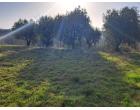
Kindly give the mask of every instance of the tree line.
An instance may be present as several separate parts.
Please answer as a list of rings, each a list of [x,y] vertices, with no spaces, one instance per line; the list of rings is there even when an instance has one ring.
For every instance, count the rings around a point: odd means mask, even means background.
[[[78,7],[74,9],[74,11],[69,12],[64,15],[58,15],[53,18],[54,17],[47,16],[43,16],[36,22],[35,22],[32,20],[29,21],[24,19],[20,19],[16,22],[14,24],[12,28],[12,30],[15,30],[20,28],[21,27],[25,26],[25,28],[21,31],[16,33],[15,36],[16,38],[25,40],[26,41],[26,45],[29,46],[32,44],[36,44],[45,47],[49,47],[55,44],[55,41],[57,41],[60,47],[68,46],[66,47],[71,48],[81,47],[84,42],[85,45],[86,43],[89,48],[93,45],[97,45],[95,44],[99,41],[101,33],[98,28],[94,28],[91,26],[91,22],[89,17],[87,14],[86,10],[79,7]]]
[[[20,19],[20,20],[14,23],[12,30],[15,30],[27,24],[29,26],[24,29],[16,34],[15,33],[16,38],[22,39],[26,41],[27,46],[29,46],[32,44],[41,45],[39,46],[47,47],[51,46],[55,44],[56,40],[61,48],[62,47],[66,46],[70,48],[74,48],[83,46],[87,45],[89,48],[95,45],[100,41],[98,40],[102,40],[101,35],[102,34],[105,40],[104,41],[107,47],[108,48],[119,52],[121,44],[122,45],[127,45],[131,47],[136,49],[137,45],[140,41],[140,24],[139,11],[136,7],[128,8],[130,7],[125,7],[119,10],[113,9],[107,10],[103,17],[103,27],[102,32],[98,29],[91,26],[91,21],[88,15],[87,14],[86,9],[83,9],[79,7],[78,7],[74,9],[74,11],[69,12],[64,15],[58,15],[53,18],[54,17],[46,16],[42,16],[37,22],[33,22],[33,20],[29,21]]]

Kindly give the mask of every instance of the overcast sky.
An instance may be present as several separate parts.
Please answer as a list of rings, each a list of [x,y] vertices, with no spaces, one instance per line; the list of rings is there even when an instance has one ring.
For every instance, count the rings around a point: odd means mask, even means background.
[[[42,3],[2,3],[1,1],[0,6],[0,28],[11,28],[11,27],[15,21],[16,21],[20,18],[32,19],[36,20],[40,18],[39,17],[43,15],[47,15],[54,16],[59,13],[59,14],[63,14],[67,11],[65,10],[69,11],[68,7],[67,5],[69,4],[62,3],[58,6],[56,5],[57,3],[50,2]],[[132,7],[138,7],[140,10],[140,3],[105,3],[99,3],[89,2],[84,4],[84,8],[86,8],[89,16],[90,16],[92,23],[92,25],[100,28],[102,27],[103,19],[103,13],[105,13],[107,9],[113,9],[111,8],[119,9],[125,6]],[[66,8],[67,6],[67,10]]]

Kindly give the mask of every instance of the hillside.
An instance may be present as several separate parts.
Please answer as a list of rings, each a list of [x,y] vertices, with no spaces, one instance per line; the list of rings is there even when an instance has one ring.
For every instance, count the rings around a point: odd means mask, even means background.
[[[0,36],[1,36],[8,33],[9,31],[10,33],[10,29],[0,29]]]
[[[87,50],[58,50],[54,49],[34,48],[28,48],[21,46],[0,46],[0,92],[0,106],[140,106],[140,53],[127,53],[127,55],[113,54],[99,51]]]

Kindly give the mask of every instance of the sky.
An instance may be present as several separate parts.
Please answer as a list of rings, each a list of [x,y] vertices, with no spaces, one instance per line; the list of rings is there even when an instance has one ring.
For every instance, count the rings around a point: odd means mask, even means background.
[[[21,18],[24,19],[32,19],[36,21],[38,20],[40,16],[46,16],[44,15],[52,16],[54,16],[53,17],[59,13],[60,14],[64,14],[67,12],[71,11],[76,7],[79,5],[81,5],[81,7],[86,9],[89,17],[90,17],[91,21],[91,24],[95,27],[101,28],[103,23],[103,13],[105,13],[107,9],[120,9],[126,6],[131,7],[138,7],[139,11],[140,9],[140,2],[138,3],[128,3],[120,2],[122,3],[114,2],[107,3],[87,2],[82,2],[84,3],[78,2],[51,2],[37,3],[27,2],[29,3],[23,2],[18,3],[7,2],[9,3],[0,2],[0,28],[6,29],[11,28],[15,21],[16,21]]]

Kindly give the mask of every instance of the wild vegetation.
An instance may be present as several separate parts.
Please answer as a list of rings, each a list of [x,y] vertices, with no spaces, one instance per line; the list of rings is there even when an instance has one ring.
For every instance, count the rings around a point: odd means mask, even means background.
[[[138,45],[140,41],[140,24],[138,10],[135,8],[131,8],[125,7],[120,10],[108,10],[106,14],[104,14],[104,26],[102,31],[96,28],[91,26],[89,18],[85,9],[78,7],[75,10],[64,15],[58,15],[53,18],[48,16],[41,17],[37,22],[24,20],[21,19],[14,24],[11,30],[14,31],[20,28],[22,30],[12,36],[25,42],[25,46],[21,45],[0,45],[0,106],[140,106],[140,53],[138,50]],[[23,28],[27,26],[27,28]],[[51,48],[56,47],[58,48]]]

